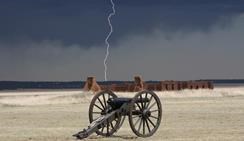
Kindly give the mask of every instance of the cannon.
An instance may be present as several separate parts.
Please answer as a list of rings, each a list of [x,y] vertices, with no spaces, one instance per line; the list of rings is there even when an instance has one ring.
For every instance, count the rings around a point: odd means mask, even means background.
[[[132,98],[118,97],[110,90],[105,90],[96,94],[93,98],[90,104],[89,109],[89,117],[90,125],[85,129],[73,135],[75,137],[78,139],[82,139],[86,138],[93,133],[103,136],[112,136],[122,125],[126,116],[128,116],[129,124],[132,130],[137,136],[142,137],[148,137],[153,135],[157,130],[160,125],[161,120],[162,116],[162,106],[159,97],[152,91],[144,90],[139,92]]]

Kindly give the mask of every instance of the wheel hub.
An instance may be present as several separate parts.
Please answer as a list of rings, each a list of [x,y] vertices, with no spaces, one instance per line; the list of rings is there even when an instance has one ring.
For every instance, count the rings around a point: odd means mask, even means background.
[[[151,112],[147,109],[145,109],[144,111],[143,109],[142,116],[143,118],[147,118],[151,116]]]

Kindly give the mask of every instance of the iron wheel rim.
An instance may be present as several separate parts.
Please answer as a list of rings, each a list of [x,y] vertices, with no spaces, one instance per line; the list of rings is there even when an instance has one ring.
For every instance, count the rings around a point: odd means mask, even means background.
[[[117,97],[112,91],[108,90],[104,90],[96,94],[93,98],[90,104],[89,109],[89,120],[91,124],[94,120],[102,115],[106,115],[107,114],[109,110],[109,106],[107,102],[108,99],[111,98],[117,98]],[[95,132],[99,135],[104,136],[110,136],[114,134],[118,129],[120,124],[121,118],[122,117],[117,117],[116,119],[111,122],[110,122],[104,126],[103,126],[97,131]]]
[[[145,90],[136,94],[132,100],[130,107],[129,118],[129,123],[132,130],[137,136],[142,137],[148,137],[153,135],[157,130],[160,125],[162,117],[162,106],[160,100],[157,95],[153,92],[151,91]],[[144,98],[148,98],[149,101],[147,102],[135,102]],[[135,115],[133,113],[134,110],[141,112],[141,114]]]

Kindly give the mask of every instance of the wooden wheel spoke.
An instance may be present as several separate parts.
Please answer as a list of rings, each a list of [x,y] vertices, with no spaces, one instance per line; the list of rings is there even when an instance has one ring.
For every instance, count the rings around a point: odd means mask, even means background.
[[[143,134],[145,134],[145,119],[143,119]]]
[[[153,97],[152,94],[146,107],[147,109],[150,104],[152,100]]]
[[[149,132],[151,132],[151,130],[149,124],[147,120],[145,120],[146,122],[147,127]]]
[[[144,109],[143,100],[142,99],[142,95],[140,95],[140,98],[141,108]]]
[[[99,97],[97,98],[99,102],[103,108],[104,110],[105,108],[105,107]]]
[[[155,129],[156,126],[151,120],[150,118],[147,118],[148,120],[153,126]]]
[[[136,104],[140,110],[141,112],[142,110],[142,109],[138,103],[136,103]]]
[[[156,100],[148,109],[150,110],[155,104],[157,104]]]
[[[109,135],[109,122],[107,120],[107,135]]]
[[[106,101],[105,94],[101,95],[103,96],[103,100],[104,100],[105,107],[107,107]]]
[[[105,127],[103,126],[101,131],[102,133]]]
[[[151,113],[159,111],[159,109],[154,110],[150,111]]]
[[[113,123],[111,121],[110,124],[112,128],[113,130],[114,128]]]
[[[140,118],[138,118],[134,125],[134,128],[139,122]]]
[[[148,93],[146,93],[144,105],[144,110],[146,107],[147,103],[146,98],[147,100]]]
[[[138,115],[132,116],[132,120],[133,119],[137,117],[140,118],[138,117],[142,114]]]
[[[142,119],[141,118],[140,123],[138,128],[138,132],[140,132],[141,127],[142,123]]]
[[[158,120],[158,117],[152,116],[151,114],[150,118],[151,117]]]
[[[105,110],[103,109],[97,105],[95,103],[94,106],[98,108],[102,111]]]

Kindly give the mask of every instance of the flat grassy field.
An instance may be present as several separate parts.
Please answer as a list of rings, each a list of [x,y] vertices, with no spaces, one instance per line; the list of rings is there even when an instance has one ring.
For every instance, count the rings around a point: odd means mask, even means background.
[[[118,140],[129,140],[133,141],[150,140],[179,141],[244,141],[244,93],[242,96],[243,88],[239,89],[237,88],[232,91],[228,91],[218,88],[220,89],[205,91],[201,91],[201,93],[211,93],[212,95],[216,94],[216,96],[209,96],[207,95],[199,96],[197,90],[193,91],[175,92],[167,93],[167,96],[160,96],[163,108],[163,117],[160,128],[158,130],[152,137],[146,138],[139,138],[131,132],[127,118],[122,128],[112,137],[102,137],[95,134],[84,140],[94,141],[99,140],[109,140],[113,141]],[[89,125],[88,124],[88,109],[92,94],[78,91],[69,91],[61,92],[56,92],[0,92],[0,140],[4,141],[72,141],[76,139],[71,136]],[[136,93],[120,93],[120,95],[132,96]],[[176,92],[180,94],[180,98],[176,96]],[[163,94],[161,92],[157,94]]]

